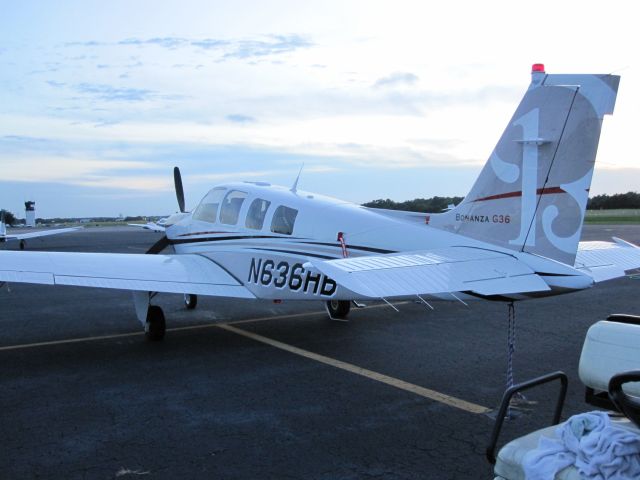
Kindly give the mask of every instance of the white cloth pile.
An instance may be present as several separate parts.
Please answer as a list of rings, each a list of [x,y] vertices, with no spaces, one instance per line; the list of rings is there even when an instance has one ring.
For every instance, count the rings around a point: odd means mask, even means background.
[[[522,461],[526,480],[553,480],[556,474],[570,466],[575,466],[582,479],[595,480],[617,480],[640,479],[640,436],[628,430],[612,425],[608,413],[595,411],[573,416],[554,430],[555,438],[541,436],[536,449],[527,453]]]

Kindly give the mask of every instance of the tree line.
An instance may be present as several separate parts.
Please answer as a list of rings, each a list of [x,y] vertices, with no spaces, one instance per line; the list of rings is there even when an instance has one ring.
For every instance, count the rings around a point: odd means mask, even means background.
[[[443,211],[451,205],[456,205],[460,203],[464,197],[443,197],[435,196],[427,199],[423,198],[419,198],[402,202],[396,202],[390,199],[379,199],[363,204],[364,207],[396,210],[436,213]]]
[[[625,209],[636,209],[640,208],[640,193],[634,192],[627,192],[627,193],[611,195],[598,195],[593,197],[588,200],[587,208],[591,210]]]
[[[2,218],[7,225],[12,225],[16,222],[16,218],[15,217],[12,213],[6,210],[2,209],[0,211],[0,218]]]

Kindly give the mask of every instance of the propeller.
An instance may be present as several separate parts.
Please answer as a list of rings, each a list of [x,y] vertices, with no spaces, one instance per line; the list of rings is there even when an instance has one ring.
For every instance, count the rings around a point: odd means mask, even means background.
[[[144,253],[149,254],[158,254],[168,246],[170,245],[170,242],[165,234]]]
[[[174,167],[174,181],[176,193],[179,209],[181,213],[185,213],[185,204],[184,193],[181,176],[180,171],[178,167]]]
[[[174,167],[174,181],[176,193],[179,209],[181,213],[185,213],[185,204],[184,193],[180,171],[178,167]],[[168,246],[171,244],[171,243],[165,234],[153,245],[147,250],[146,254],[158,254]]]

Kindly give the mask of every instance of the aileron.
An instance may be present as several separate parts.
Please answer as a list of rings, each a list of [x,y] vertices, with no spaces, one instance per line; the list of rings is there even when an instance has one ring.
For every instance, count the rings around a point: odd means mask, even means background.
[[[37,252],[18,252],[2,251],[0,255],[0,281],[64,285],[175,293],[185,293],[246,298],[256,298],[232,276],[210,259],[200,255],[154,255],[97,253]]]

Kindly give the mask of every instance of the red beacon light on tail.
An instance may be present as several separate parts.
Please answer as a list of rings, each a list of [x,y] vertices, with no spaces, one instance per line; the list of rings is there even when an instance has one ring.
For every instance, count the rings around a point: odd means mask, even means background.
[[[538,63],[532,65],[532,73],[545,73],[545,69],[544,64]]]

